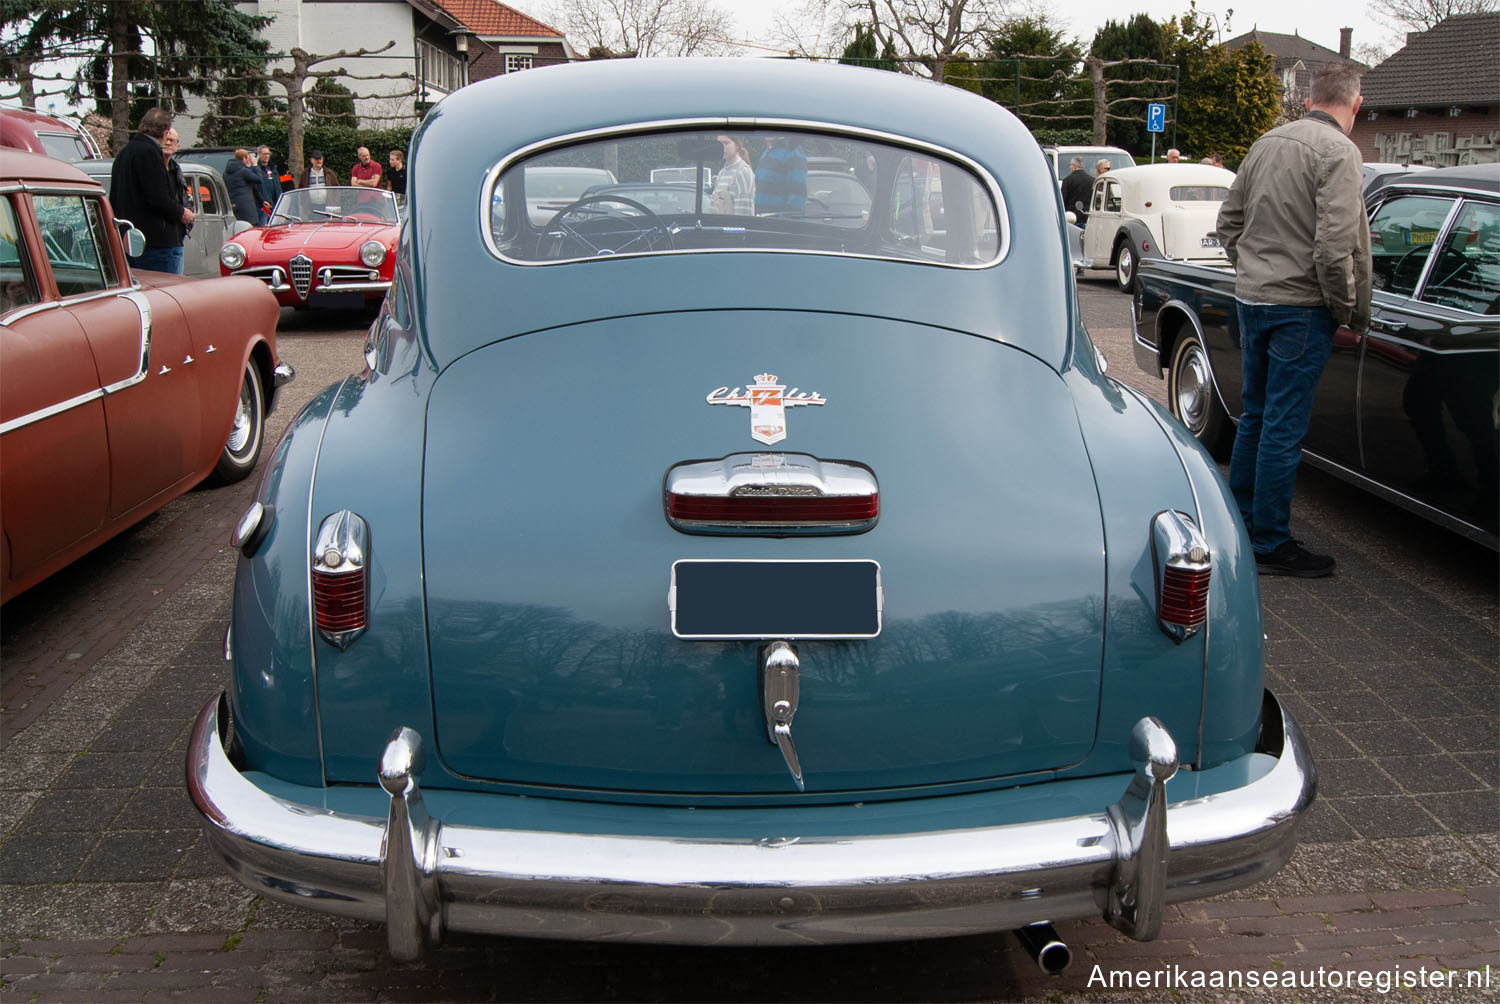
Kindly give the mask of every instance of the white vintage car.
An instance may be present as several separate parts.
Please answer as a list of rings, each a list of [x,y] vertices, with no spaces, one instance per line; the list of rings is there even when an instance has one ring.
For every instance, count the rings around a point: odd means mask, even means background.
[[[1119,289],[1132,292],[1139,260],[1148,257],[1190,261],[1206,264],[1228,264],[1216,234],[1217,213],[1236,175],[1230,170],[1206,165],[1162,163],[1113,170],[1095,179],[1083,240],[1083,253],[1089,268],[1114,268]]]

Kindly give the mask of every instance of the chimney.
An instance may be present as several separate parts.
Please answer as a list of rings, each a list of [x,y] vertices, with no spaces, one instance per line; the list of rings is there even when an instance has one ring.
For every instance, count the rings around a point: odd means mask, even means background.
[[[1340,29],[1340,44],[1339,53],[1340,57],[1346,59],[1350,58],[1352,42],[1352,30],[1351,26]]]

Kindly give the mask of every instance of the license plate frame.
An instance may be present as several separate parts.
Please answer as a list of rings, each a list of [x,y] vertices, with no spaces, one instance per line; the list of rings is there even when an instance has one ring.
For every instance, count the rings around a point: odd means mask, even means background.
[[[690,558],[673,561],[668,599],[673,635],[686,640],[855,640],[877,638],[883,626],[883,589],[881,565],[873,559],[712,559]]]

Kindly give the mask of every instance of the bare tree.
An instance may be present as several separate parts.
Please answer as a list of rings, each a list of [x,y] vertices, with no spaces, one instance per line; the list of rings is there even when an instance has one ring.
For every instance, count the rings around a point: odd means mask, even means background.
[[[383,79],[410,79],[410,73],[357,75],[349,73],[342,65],[336,69],[312,69],[319,64],[338,59],[348,59],[376,55],[394,47],[395,41],[389,41],[378,49],[342,50],[328,55],[310,54],[301,48],[293,47],[290,52],[292,67],[274,69],[262,76],[284,88],[287,100],[288,150],[289,163],[296,170],[305,163],[303,152],[306,123],[306,98],[312,87],[308,83],[327,78],[339,78],[360,80]]]
[[[1477,13],[1494,13],[1500,10],[1500,0],[1369,0],[1368,11],[1379,21],[1398,33],[1428,30],[1450,16]]]
[[[1011,0],[842,0],[850,21],[870,23],[880,50],[890,41],[899,58],[914,60],[934,78],[942,81],[947,61],[964,53],[983,53],[991,35],[999,33],[1011,8]]]
[[[735,21],[708,0],[561,0],[550,19],[559,23],[574,42],[593,52],[615,56],[698,56],[723,54],[729,51]]]

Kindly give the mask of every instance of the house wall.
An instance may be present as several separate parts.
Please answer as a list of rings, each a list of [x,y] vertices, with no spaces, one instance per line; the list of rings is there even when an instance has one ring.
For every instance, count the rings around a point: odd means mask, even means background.
[[[534,68],[568,61],[562,42],[539,42],[534,44],[515,42],[493,42],[471,37],[469,44],[469,80],[472,82],[504,74],[507,53],[531,54]]]
[[[396,45],[378,56],[353,58],[317,65],[315,69],[343,68],[354,74],[366,75],[407,73],[414,79],[340,80],[357,95],[369,95],[355,101],[362,127],[379,128],[415,122],[414,95],[410,93],[416,73],[413,10],[406,0],[241,0],[236,6],[244,13],[275,17],[261,33],[273,50],[286,52],[298,46],[312,55],[380,48],[392,40]],[[198,123],[207,107],[203,98],[189,98],[185,112],[175,123],[185,147],[197,144]],[[290,59],[270,63],[270,68],[290,68]],[[282,97],[281,88],[272,84],[271,94]],[[434,99],[443,96],[440,92],[429,95]]]
[[[1416,118],[1407,118],[1405,108],[1379,113],[1374,121],[1369,120],[1367,110],[1362,110],[1351,132],[1351,139],[1359,146],[1363,160],[1370,162],[1424,163],[1434,166],[1449,166],[1500,161],[1500,110],[1485,114],[1466,110],[1457,117],[1450,117],[1445,109],[1421,110]]]

